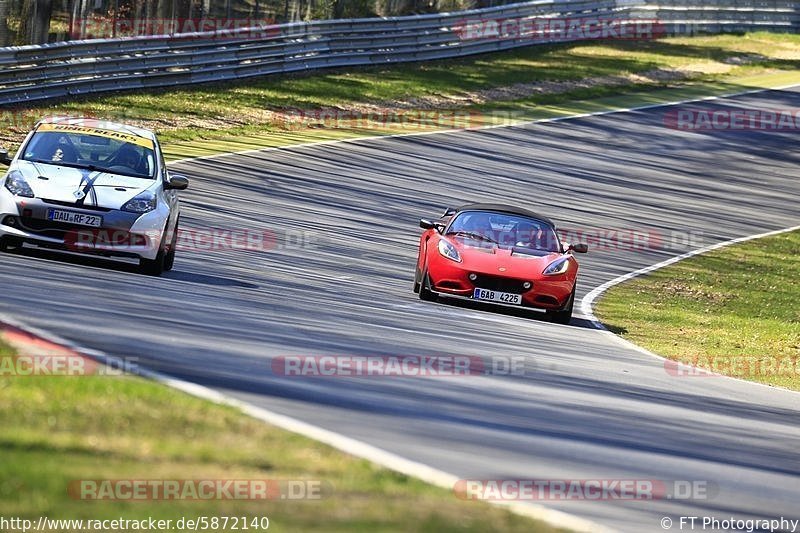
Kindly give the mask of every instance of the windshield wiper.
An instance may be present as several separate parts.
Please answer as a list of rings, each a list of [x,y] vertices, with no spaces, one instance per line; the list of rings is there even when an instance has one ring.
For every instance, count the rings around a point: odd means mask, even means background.
[[[477,240],[481,240],[495,244],[499,244],[498,242],[485,235],[476,232],[466,231],[461,230],[459,231],[452,231],[447,233],[447,235],[460,235],[469,237]]]
[[[114,171],[108,168],[99,166],[94,164],[87,164],[44,160],[34,159],[23,159],[26,161],[57,166],[64,166],[73,168],[89,170],[93,172],[99,172],[108,174],[112,174],[143,179],[153,179],[153,177],[131,172],[124,172]]]
[[[108,172],[108,169],[103,168],[93,164],[87,164],[67,162],[57,161],[52,161],[36,159],[25,159],[25,161],[42,164],[46,164],[56,166],[64,166],[74,168],[84,169],[93,171]]]

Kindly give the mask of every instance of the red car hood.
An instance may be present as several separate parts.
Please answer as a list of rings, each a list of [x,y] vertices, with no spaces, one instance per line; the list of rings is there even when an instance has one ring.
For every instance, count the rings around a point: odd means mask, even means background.
[[[461,255],[463,267],[479,273],[499,275],[523,279],[529,279],[540,276],[543,270],[553,261],[564,255],[556,252],[549,253],[542,251],[545,255],[539,256],[525,253],[520,249],[515,250],[495,247],[477,247],[473,244],[465,244],[464,239],[452,238],[449,241],[455,245]]]

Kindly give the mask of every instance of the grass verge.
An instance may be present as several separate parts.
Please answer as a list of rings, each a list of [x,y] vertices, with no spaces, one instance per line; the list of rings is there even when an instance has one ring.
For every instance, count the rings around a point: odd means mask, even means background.
[[[673,360],[710,369],[724,374],[800,391],[800,288],[800,232],[796,231],[738,244],[688,259],[610,289],[597,304],[596,314],[608,328],[642,347]]]
[[[51,105],[37,105],[8,110],[0,141],[13,149],[36,119],[49,114],[87,115],[135,123],[158,130],[170,159],[246,149],[356,137],[513,123],[576,113],[647,104],[800,82],[800,35],[760,33],[678,38],[644,42],[616,41],[534,46],[496,54],[418,64],[333,71],[220,84],[195,86],[169,91],[141,91],[82,97]]]
[[[460,500],[450,491],[438,488],[347,455],[322,444],[251,419],[232,408],[203,401],[141,378],[128,376],[56,377],[10,377],[7,372],[0,380],[0,454],[0,518],[22,517],[36,522],[41,515],[55,519],[167,519],[221,517],[269,518],[271,531],[555,531],[551,527],[484,503]],[[66,492],[71,481],[84,479],[296,480],[319,481],[330,485],[321,500],[266,501],[219,500],[203,501],[90,501],[75,499]],[[10,356],[12,348],[0,344],[0,356]],[[234,531],[234,527],[221,528],[217,531]],[[61,531],[80,530],[62,526]]]

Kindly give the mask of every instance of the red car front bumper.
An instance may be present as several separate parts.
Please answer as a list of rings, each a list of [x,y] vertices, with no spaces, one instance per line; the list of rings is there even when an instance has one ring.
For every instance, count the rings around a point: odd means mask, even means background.
[[[522,306],[551,310],[557,310],[565,307],[568,303],[575,285],[576,272],[552,276],[545,276],[539,272],[532,272],[529,278],[505,276],[496,269],[492,271],[482,271],[446,258],[436,252],[429,255],[428,272],[431,290],[440,294],[471,298],[476,288],[486,289],[498,292],[520,294],[522,298]],[[526,282],[531,286],[526,288]]]

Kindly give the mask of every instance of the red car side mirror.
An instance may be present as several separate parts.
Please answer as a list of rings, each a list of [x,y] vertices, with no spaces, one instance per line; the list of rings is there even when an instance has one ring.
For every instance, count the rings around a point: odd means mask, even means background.
[[[567,251],[572,251],[576,253],[587,253],[588,251],[588,245],[584,243],[576,243],[578,244],[573,244],[568,247]]]

